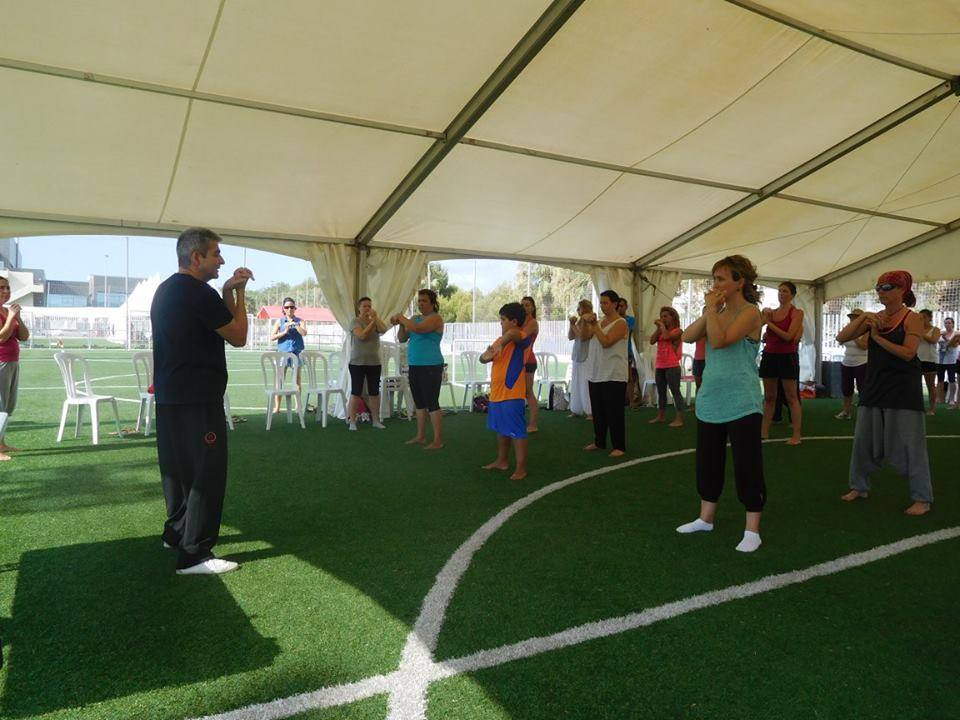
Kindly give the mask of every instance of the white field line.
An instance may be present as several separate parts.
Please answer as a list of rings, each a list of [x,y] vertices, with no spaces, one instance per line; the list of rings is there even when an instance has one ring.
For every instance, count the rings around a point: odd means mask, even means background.
[[[313,709],[343,705],[386,692],[390,693],[389,720],[423,720],[426,716],[426,693],[431,682],[646,626],[693,611],[756,595],[833,574],[941,541],[960,537],[960,526],[916,536],[792,572],[772,575],[747,583],[705,593],[631,614],[577,626],[548,636],[534,638],[438,663],[432,657],[448,605],[459,581],[477,550],[512,516],[542,497],[580,481],[643,463],[693,453],[696,449],[685,449],[632,460],[580,474],[544,487],[516,501],[481,526],[447,561],[425,599],[420,614],[407,640],[398,671],[359,680],[206,717],[202,720],[264,720],[287,717]],[[805,437],[806,441],[826,440],[852,440],[850,436]],[[957,435],[939,435],[927,439],[956,439]],[[777,438],[764,443],[786,442]]]

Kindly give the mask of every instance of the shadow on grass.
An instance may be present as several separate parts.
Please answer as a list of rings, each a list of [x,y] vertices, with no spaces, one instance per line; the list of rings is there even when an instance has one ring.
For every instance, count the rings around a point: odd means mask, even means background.
[[[26,717],[172,686],[187,685],[269,666],[279,652],[276,642],[257,633],[220,578],[175,576],[173,553],[164,557],[155,536],[31,551],[22,555],[11,620],[3,621],[4,640],[10,647],[2,708],[4,717]]]

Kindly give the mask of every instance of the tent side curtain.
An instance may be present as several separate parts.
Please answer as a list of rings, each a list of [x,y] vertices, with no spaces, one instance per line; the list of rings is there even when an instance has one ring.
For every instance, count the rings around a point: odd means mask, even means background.
[[[425,252],[409,249],[388,249],[376,247],[368,250],[365,265],[365,294],[370,296],[379,315],[384,319],[406,308],[411,298],[418,288],[418,283],[425,274],[429,256]]]
[[[652,331],[654,322],[658,318],[660,309],[664,306],[672,306],[682,278],[680,271],[647,269],[640,275],[640,296],[637,320],[638,333],[641,338]]]
[[[356,315],[354,308],[357,297],[354,282],[358,249],[351,245],[323,244],[308,246],[308,257],[314,268],[318,283],[338,323],[346,330]]]
[[[915,283],[960,278],[960,229],[908,249],[895,255],[878,260],[825,283],[825,299],[830,300],[867,290],[873,287],[879,275],[888,270],[901,269],[911,273]]]

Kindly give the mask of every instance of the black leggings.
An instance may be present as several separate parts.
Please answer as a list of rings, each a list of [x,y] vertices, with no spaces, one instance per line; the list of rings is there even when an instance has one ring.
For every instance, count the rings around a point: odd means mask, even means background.
[[[378,396],[380,387],[381,365],[360,365],[348,364],[351,381],[351,395],[359,397],[363,395],[364,383],[366,381],[367,394],[370,396]]]
[[[675,406],[678,411],[682,411],[686,409],[685,401],[681,393],[680,383],[681,381],[681,372],[679,367],[671,368],[657,368],[655,371],[655,378],[658,397],[658,406],[659,410],[664,411],[667,405],[667,393],[668,385],[673,397]]]
[[[938,383],[942,385],[946,379],[948,383],[952,383],[956,382],[957,367],[960,363],[946,364],[942,363],[938,365]]]
[[[444,365],[418,365],[409,367],[409,382],[415,408],[419,410],[426,409],[431,412],[439,411],[439,397],[443,374]]]
[[[625,431],[624,400],[627,382],[611,381],[604,382],[589,382],[588,386],[593,418],[595,437],[594,444],[599,448],[606,448],[606,437],[609,428],[612,449],[616,450],[625,451]]]
[[[762,414],[752,414],[726,423],[713,424],[697,420],[696,473],[698,491],[702,500],[714,503],[718,501],[723,490],[726,458],[726,443],[729,436],[733,458],[735,479],[738,498],[749,512],[761,512],[766,502],[766,489],[763,472],[761,432]]]

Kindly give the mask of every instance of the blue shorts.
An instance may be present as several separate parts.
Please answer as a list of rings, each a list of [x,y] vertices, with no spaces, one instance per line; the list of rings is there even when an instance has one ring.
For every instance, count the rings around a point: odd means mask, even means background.
[[[490,401],[488,408],[488,416],[487,427],[500,435],[516,439],[527,439],[525,411],[525,399],[512,399],[498,402]]]

